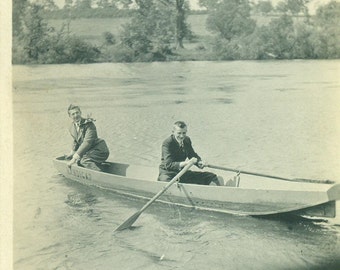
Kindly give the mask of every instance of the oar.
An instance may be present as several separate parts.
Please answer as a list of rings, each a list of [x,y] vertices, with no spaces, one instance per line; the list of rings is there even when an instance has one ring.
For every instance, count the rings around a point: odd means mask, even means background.
[[[162,190],[161,190],[147,203],[138,211],[130,217],[115,229],[114,232],[123,230],[129,228],[148,207],[158,198],[172,185],[194,164],[197,162],[197,158],[192,158],[186,166],[169,182],[164,186]]]
[[[304,179],[296,178],[292,179],[276,176],[264,174],[253,172],[245,171],[234,169],[224,167],[215,165],[208,164],[204,166],[207,167],[208,167],[221,170],[229,171],[246,174],[270,178],[281,180],[297,182],[306,182],[324,184],[333,184],[336,182],[329,180],[322,180]]]

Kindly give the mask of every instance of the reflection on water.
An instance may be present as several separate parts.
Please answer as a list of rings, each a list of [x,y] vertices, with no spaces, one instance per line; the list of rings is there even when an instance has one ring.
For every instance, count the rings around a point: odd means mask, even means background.
[[[82,186],[59,177],[52,165],[52,158],[70,151],[71,139],[66,129],[70,122],[66,110],[70,103],[80,104],[85,115],[90,113],[95,118],[99,136],[106,139],[111,151],[111,160],[158,167],[161,142],[170,134],[172,122],[180,119],[188,122],[190,135],[197,152],[211,164],[281,176],[288,178],[302,178],[339,180],[340,122],[339,61],[236,62],[206,62],[70,65],[15,66],[13,83],[15,152],[14,227],[14,269],[239,269],[334,269],[339,266],[340,248],[338,219],[330,221],[286,218],[259,218],[214,214],[155,203],[137,220],[134,229],[113,235],[113,229],[144,205],[145,201],[129,199],[114,193]]]
[[[67,204],[72,207],[79,207],[90,206],[96,203],[97,199],[91,194],[85,193],[87,194],[72,193],[70,194],[68,194],[68,199],[64,202]]]

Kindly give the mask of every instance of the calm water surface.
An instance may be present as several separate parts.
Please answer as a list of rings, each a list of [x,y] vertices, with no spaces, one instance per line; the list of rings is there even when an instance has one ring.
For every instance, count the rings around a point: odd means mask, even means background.
[[[144,201],[125,198],[111,192],[85,187],[71,182],[58,175],[52,164],[53,158],[69,151],[71,140],[67,130],[70,121],[66,110],[70,103],[80,104],[84,115],[91,114],[95,118],[99,136],[106,139],[111,151],[111,160],[158,167],[161,141],[170,134],[172,122],[180,119],[188,122],[190,135],[197,151],[203,158],[213,164],[293,178],[310,178],[340,180],[340,79],[340,61],[236,62],[206,62],[22,66],[13,66],[13,79],[15,163],[14,204],[14,269],[257,269],[335,269],[340,266],[340,220],[266,219],[215,214],[155,204],[144,213],[135,224],[137,228],[113,235],[113,229],[146,203]]]

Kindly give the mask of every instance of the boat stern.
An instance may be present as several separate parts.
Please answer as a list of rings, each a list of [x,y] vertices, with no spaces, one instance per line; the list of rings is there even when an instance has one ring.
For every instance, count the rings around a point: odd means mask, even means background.
[[[329,201],[325,203],[310,207],[298,211],[299,215],[304,215],[314,217],[335,218],[336,216],[336,201],[340,199],[340,184],[334,184],[328,189],[327,193],[328,199]]]
[[[294,211],[294,213],[299,215],[306,216],[314,217],[327,218],[335,218],[336,216],[336,201],[331,201],[318,205],[306,208],[298,211]]]
[[[329,200],[332,201],[340,200],[340,183],[336,183],[338,184],[334,184],[327,192]]]

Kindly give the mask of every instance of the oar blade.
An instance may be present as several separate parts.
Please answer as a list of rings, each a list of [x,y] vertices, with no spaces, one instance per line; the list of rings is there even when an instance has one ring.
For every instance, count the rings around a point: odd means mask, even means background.
[[[130,217],[115,229],[114,232],[119,231],[120,231],[130,228],[132,225],[138,218],[141,214],[141,212],[139,211],[137,212]]]
[[[123,230],[131,227],[131,226],[146,209],[155,201],[172,185],[188,170],[191,166],[197,162],[197,158],[191,158],[188,164],[174,177],[170,181],[167,185],[163,187],[163,189],[159,191],[156,195],[143,206],[140,210],[130,217],[123,223],[114,230],[114,232]]]

